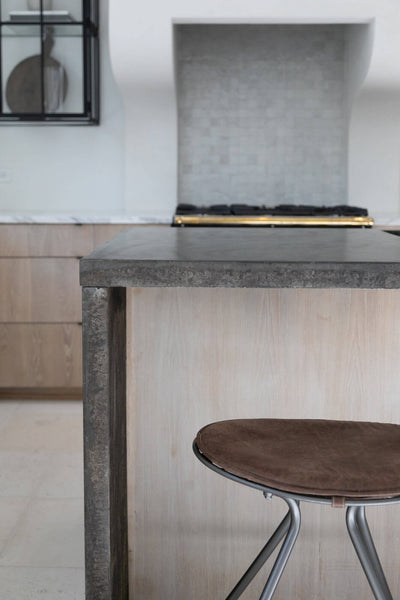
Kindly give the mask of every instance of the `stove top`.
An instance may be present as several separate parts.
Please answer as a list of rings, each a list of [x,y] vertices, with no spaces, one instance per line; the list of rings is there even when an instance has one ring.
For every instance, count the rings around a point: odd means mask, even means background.
[[[295,205],[283,204],[272,207],[242,204],[221,204],[206,206],[200,206],[180,203],[177,207],[172,224],[176,226],[290,226],[371,227],[374,222],[368,215],[367,209],[347,205],[325,206]]]

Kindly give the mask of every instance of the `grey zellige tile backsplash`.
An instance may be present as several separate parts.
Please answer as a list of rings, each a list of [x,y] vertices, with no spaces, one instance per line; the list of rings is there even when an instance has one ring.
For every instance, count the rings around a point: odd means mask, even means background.
[[[179,136],[178,179],[179,201],[200,204],[225,203],[248,203],[274,205],[279,203],[338,204],[346,202],[347,158],[347,120],[345,74],[345,25],[178,25],[175,29]]]

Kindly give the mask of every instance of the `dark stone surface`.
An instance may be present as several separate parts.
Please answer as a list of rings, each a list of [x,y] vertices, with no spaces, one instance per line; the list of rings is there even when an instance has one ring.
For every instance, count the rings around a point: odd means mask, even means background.
[[[142,226],[128,230],[96,250],[81,261],[81,284],[87,286],[124,286],[128,287],[147,286],[174,287],[241,287],[392,288],[400,288],[400,243],[397,238],[381,231],[368,229],[302,228],[174,228],[163,226]]]
[[[126,413],[126,330],[125,322],[126,304],[126,289],[84,288],[83,293],[83,319],[84,429],[85,498],[85,551],[86,573],[86,600],[128,600],[127,492]]]

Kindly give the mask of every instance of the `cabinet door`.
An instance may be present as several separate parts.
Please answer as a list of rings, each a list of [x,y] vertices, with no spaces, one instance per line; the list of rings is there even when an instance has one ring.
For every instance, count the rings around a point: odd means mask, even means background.
[[[132,228],[132,225],[122,224],[96,224],[93,228],[93,247],[96,248],[110,240],[117,235],[122,232]]]
[[[8,324],[0,324],[0,388],[25,388],[29,387],[50,388],[82,388],[82,351],[81,347],[82,329],[78,324]]]
[[[83,256],[91,252],[93,244],[92,240],[93,234],[93,229],[92,225],[61,225],[27,224],[8,225],[4,224],[0,226],[0,256],[5,257],[57,257],[78,257]]]
[[[2,292],[2,302],[0,302],[0,322],[73,322],[77,323],[81,321],[81,290],[79,284],[79,260],[75,258],[0,258],[0,288]]]

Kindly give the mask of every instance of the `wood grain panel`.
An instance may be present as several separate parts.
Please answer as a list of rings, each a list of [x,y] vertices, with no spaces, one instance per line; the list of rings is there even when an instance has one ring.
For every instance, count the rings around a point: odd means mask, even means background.
[[[2,297],[0,304],[0,322],[81,322],[81,290],[79,284],[79,261],[75,258],[35,258],[31,259],[19,258],[0,258],[0,286]]]
[[[284,512],[284,504],[277,499],[266,502],[261,494],[217,476],[199,463],[192,454],[191,443],[199,427],[218,419],[253,417],[288,417],[352,419],[400,422],[400,383],[399,354],[400,292],[395,290],[335,290],[157,289],[130,290],[128,317],[128,380],[128,494],[130,566],[130,597],[139,600],[170,598],[174,600],[224,598],[258,552]],[[295,550],[276,594],[276,600],[291,598],[298,600],[372,597],[346,532],[344,511],[304,504],[302,530]],[[400,575],[397,546],[400,506],[369,509],[370,522],[394,598],[400,595]],[[242,600],[259,597],[266,577],[263,569]]]
[[[68,387],[77,388],[82,386],[82,327],[76,324],[0,324],[0,387],[15,388],[37,387],[62,388]]]
[[[93,227],[93,249],[105,243],[120,233],[129,229],[135,225],[127,224],[95,224]]]
[[[73,400],[83,400],[83,392],[82,387],[58,387],[51,388],[53,387],[0,387],[0,400],[62,400],[70,399]]]
[[[71,225],[23,224],[8,225],[4,224],[0,226],[0,256],[5,257],[36,257],[40,256],[49,257],[55,256],[78,257],[83,256],[91,252],[93,248],[93,230],[92,225]]]

